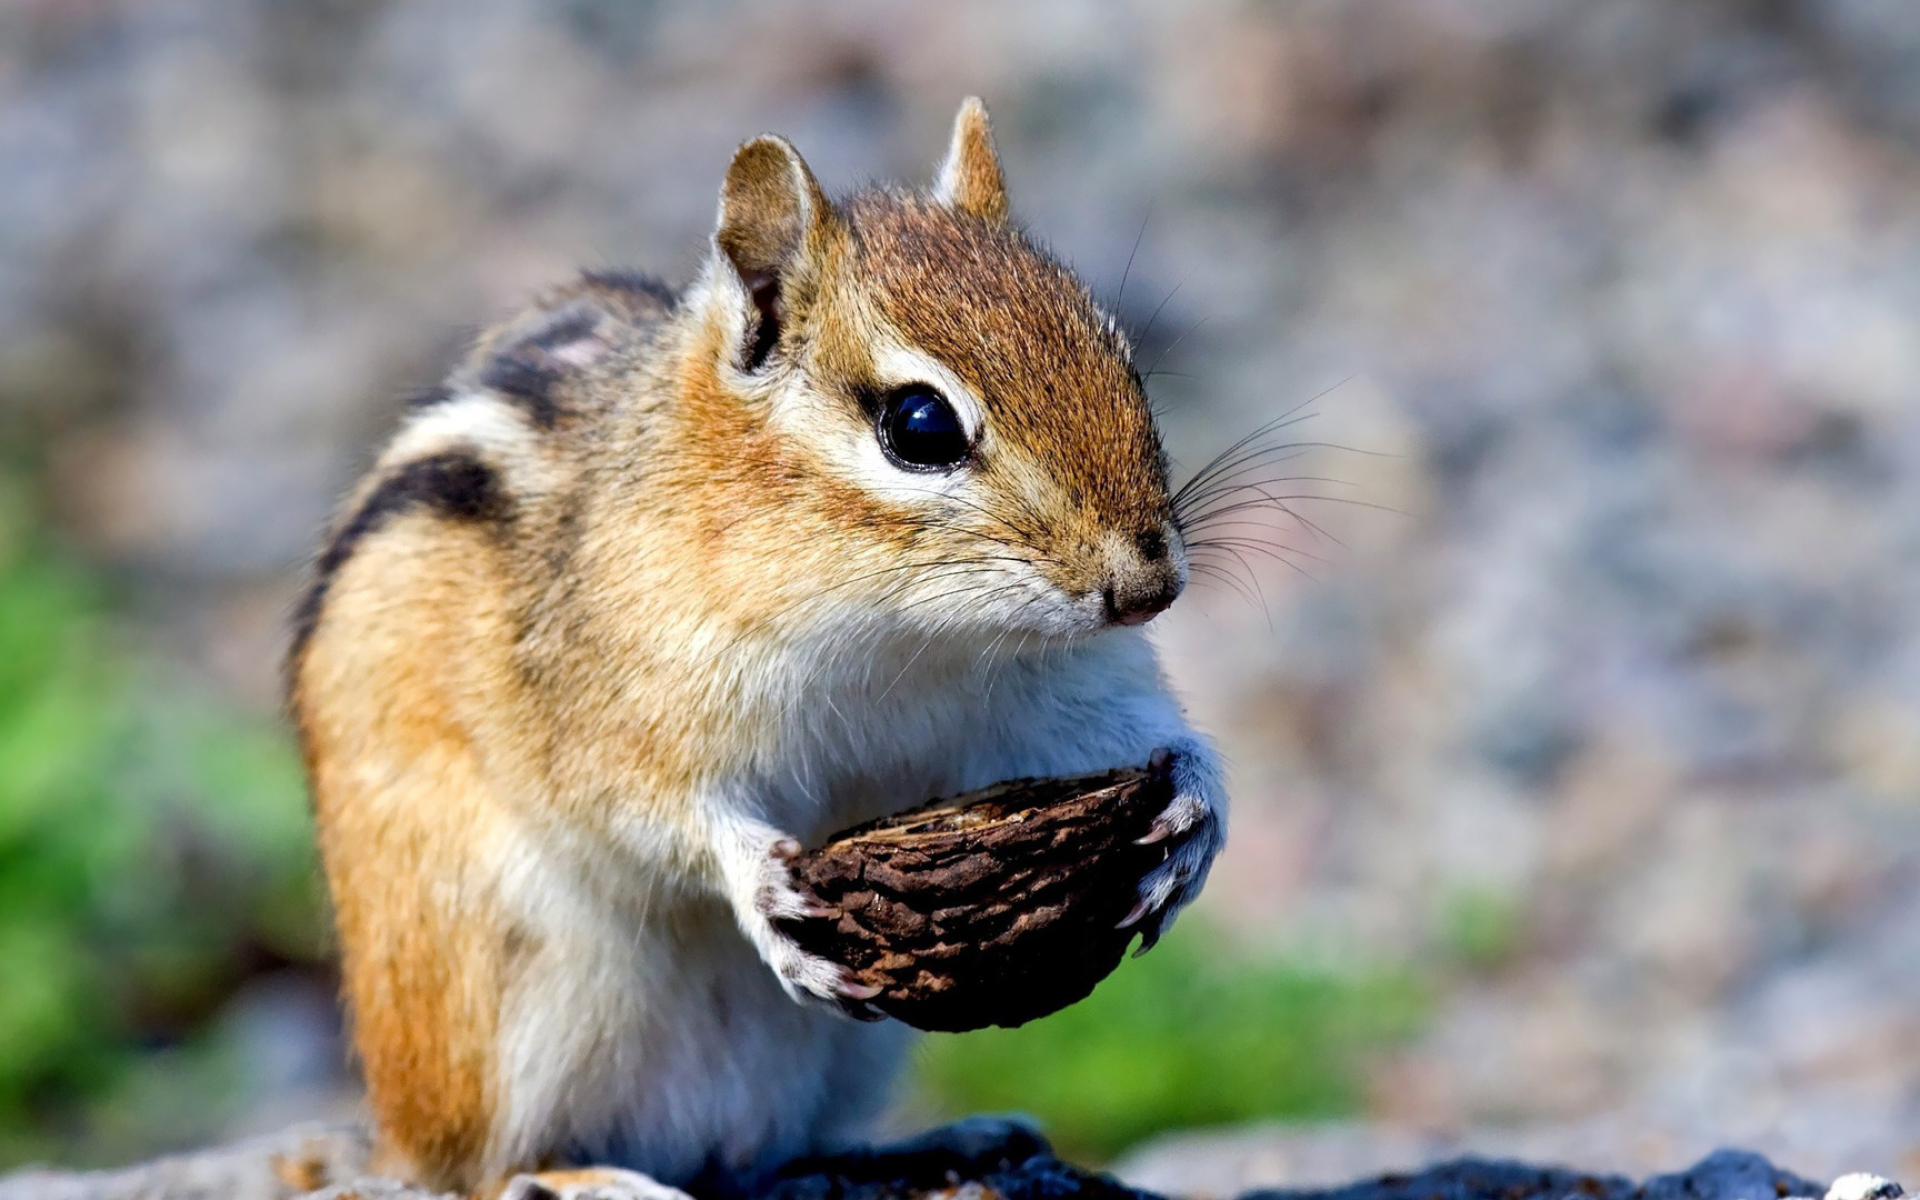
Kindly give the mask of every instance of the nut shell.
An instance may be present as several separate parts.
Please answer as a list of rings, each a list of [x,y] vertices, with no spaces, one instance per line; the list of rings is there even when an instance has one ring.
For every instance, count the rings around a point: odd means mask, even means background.
[[[856,827],[791,861],[794,878],[832,914],[783,922],[783,928],[803,949],[849,967],[859,982],[882,989],[872,1007],[923,1030],[960,1031],[994,1025],[1015,1026],[1083,999],[1118,964],[1137,931],[1115,928],[1136,903],[1139,881],[1168,854],[1169,843],[1137,844],[1174,797],[1168,771],[1159,766],[1071,778],[1010,781]]]

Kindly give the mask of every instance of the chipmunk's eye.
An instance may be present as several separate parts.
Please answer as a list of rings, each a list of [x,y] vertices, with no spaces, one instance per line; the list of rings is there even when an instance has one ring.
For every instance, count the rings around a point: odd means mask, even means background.
[[[933,389],[925,385],[909,385],[894,392],[883,402],[878,417],[877,430],[882,447],[896,464],[910,470],[926,471],[951,469],[967,459],[972,451],[965,430],[952,406]]]

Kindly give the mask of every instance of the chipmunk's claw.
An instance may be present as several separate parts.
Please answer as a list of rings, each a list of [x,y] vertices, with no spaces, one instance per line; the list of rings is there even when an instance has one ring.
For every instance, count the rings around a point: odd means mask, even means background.
[[[1117,928],[1139,927],[1142,937],[1136,956],[1152,948],[1183,907],[1198,894],[1225,838],[1224,795],[1217,762],[1210,751],[1199,746],[1173,747],[1156,751],[1150,764],[1153,770],[1170,772],[1176,796],[1135,844],[1165,847],[1165,859],[1141,881],[1137,902]]]
[[[1157,818],[1147,834],[1135,840],[1134,844],[1143,846],[1157,844],[1172,836],[1175,831],[1170,823]]]
[[[776,930],[770,930],[767,943],[760,947],[762,954],[791,998],[798,1002],[825,1007],[857,1020],[874,1021],[884,1019],[884,1015],[868,1003],[881,994],[882,988],[859,981],[847,967],[803,950],[790,938]]]
[[[802,849],[793,839],[782,839],[769,846],[753,894],[754,922],[751,932],[754,945],[794,1001],[824,1007],[854,1019],[868,1022],[886,1019],[870,1002],[881,994],[882,988],[859,981],[848,967],[806,951],[778,926],[781,922],[838,917],[840,912],[794,881],[790,865]]]

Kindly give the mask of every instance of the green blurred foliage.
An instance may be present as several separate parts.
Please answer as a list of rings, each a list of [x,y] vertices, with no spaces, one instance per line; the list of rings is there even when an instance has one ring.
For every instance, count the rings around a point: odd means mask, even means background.
[[[1165,1130],[1267,1118],[1321,1118],[1353,1113],[1362,1106],[1368,1056],[1416,1030],[1427,1002],[1415,979],[1397,972],[1348,973],[1253,959],[1188,917],[1152,953],[1125,963],[1085,1001],[1024,1027],[929,1037],[922,1048],[920,1082],[928,1105],[947,1117],[978,1111],[1023,1112],[1039,1118],[1052,1141],[1067,1156],[1100,1161],[1144,1137]]]
[[[1459,885],[1438,905],[1439,945],[1453,964],[1470,971],[1494,971],[1509,961],[1522,949],[1526,934],[1524,915],[1514,897],[1500,890],[1482,885]]]
[[[316,960],[323,948],[320,896],[297,763],[279,732],[144,677],[135,655],[116,647],[99,581],[31,536],[21,493],[0,474],[0,965],[0,1165],[80,1137],[138,1081],[143,1054],[191,1044],[202,1024],[248,975],[273,962]]]

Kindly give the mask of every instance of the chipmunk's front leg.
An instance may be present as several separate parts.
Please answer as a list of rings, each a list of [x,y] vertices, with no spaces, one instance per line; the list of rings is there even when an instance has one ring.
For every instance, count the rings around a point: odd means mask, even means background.
[[[777,921],[824,914],[817,899],[800,889],[793,880],[790,863],[803,849],[798,841],[735,804],[722,803],[710,814],[712,844],[724,893],[744,934],[793,999],[805,1003],[815,1003],[861,1020],[879,1020],[882,1016],[865,1003],[880,990],[857,982],[847,968],[805,951],[778,929]]]
[[[1156,742],[1149,761],[1170,771],[1175,798],[1157,818],[1143,841],[1168,843],[1169,857],[1142,880],[1138,901],[1121,926],[1139,925],[1143,933],[1142,952],[1152,947],[1182,909],[1198,895],[1225,840],[1227,802],[1222,762],[1210,742],[1184,727],[1176,734],[1149,732],[1149,739]]]
[[[1141,929],[1144,950],[1152,947],[1186,905],[1197,897],[1225,840],[1228,804],[1223,764],[1211,741],[1194,730],[1154,669],[1138,668],[1139,683],[1133,687],[1114,687],[1097,676],[1082,694],[1086,702],[1060,709],[1071,716],[1070,724],[1051,711],[1025,723],[1030,736],[1067,751],[1059,765],[1076,771],[1153,764],[1169,772],[1174,796],[1142,840],[1166,846],[1166,857],[1141,880],[1136,903],[1120,927]]]

